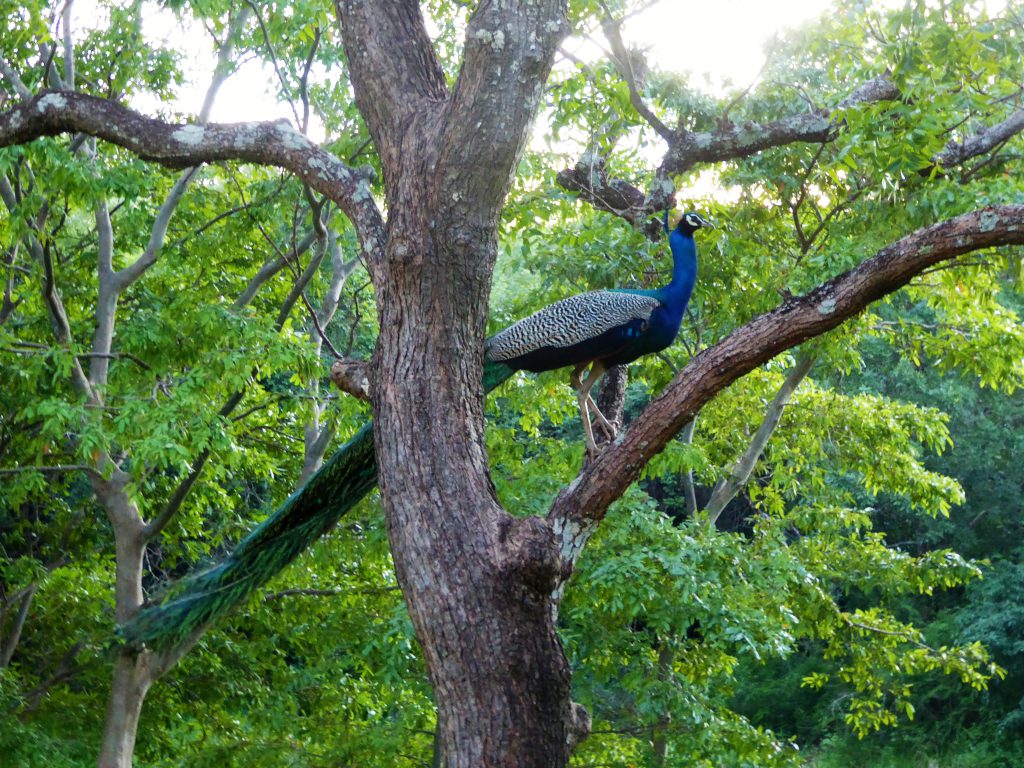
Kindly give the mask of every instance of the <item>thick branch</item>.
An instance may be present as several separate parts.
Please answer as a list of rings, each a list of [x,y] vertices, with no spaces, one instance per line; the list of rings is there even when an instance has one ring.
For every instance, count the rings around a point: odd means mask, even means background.
[[[397,173],[401,152],[401,138],[404,127],[415,114],[430,104],[443,102],[449,96],[445,76],[432,46],[418,3],[411,0],[336,0],[335,6],[340,25],[357,104],[380,154],[386,179]]]
[[[808,354],[802,354],[788,373],[782,385],[767,409],[764,419],[744,453],[730,470],[729,475],[721,480],[716,486],[705,508],[705,515],[708,526],[714,526],[722,512],[728,504],[747,483],[768,442],[781,420],[782,415],[796,389],[810,371],[815,358]]]
[[[568,31],[563,3],[556,0],[539,0],[535,2],[480,2],[469,21],[463,55],[463,64],[446,112],[439,167],[448,173],[444,183],[446,194],[462,192],[469,195],[464,204],[482,209],[475,212],[472,207],[465,213],[494,217],[502,203],[540,101],[556,49]],[[466,190],[466,165],[494,168],[494,173],[476,175],[475,188]]]
[[[557,183],[567,190],[577,193],[594,207],[625,219],[634,227],[643,230],[649,239],[658,240],[662,235],[662,225],[657,217],[651,218],[654,212],[673,206],[674,200],[671,196],[674,190],[671,182],[667,182],[667,195],[657,200],[649,200],[643,192],[627,181],[608,177],[605,165],[605,159],[594,153],[587,152],[573,168],[560,171],[557,176]]]
[[[832,329],[864,309],[869,304],[907,284],[917,274],[935,264],[975,250],[997,246],[1024,243],[1024,205],[987,207],[912,233],[884,249],[851,270],[831,280],[803,297],[789,299],[776,309],[758,317],[733,332],[720,343],[696,355],[618,440],[582,471],[579,480],[560,492],[548,514],[556,530],[575,530],[591,527],[638,476],[643,468],[708,401],[735,380],[782,352]]]
[[[587,154],[574,168],[564,170],[558,174],[558,184],[578,194],[597,208],[624,218],[636,227],[641,228],[653,239],[659,236],[659,223],[650,216],[671,205],[673,189],[670,177],[687,171],[699,164],[747,157],[766,149],[798,142],[821,143],[833,139],[838,126],[828,110],[819,110],[764,123],[722,121],[714,131],[692,132],[680,129],[674,132],[652,188],[646,195],[627,181],[608,178],[601,161]],[[837,105],[837,110],[862,103],[871,103],[899,98],[899,91],[888,75],[883,74],[859,86]]]
[[[334,201],[354,223],[365,253],[369,255],[379,252],[383,241],[383,222],[370,190],[371,169],[352,169],[332,154],[318,147],[284,121],[229,124],[171,124],[145,117],[115,102],[79,93],[60,91],[43,93],[29,101],[0,114],[0,147],[26,143],[40,137],[72,132],[81,132],[124,147],[142,158],[173,168],[187,168],[203,163],[232,160],[275,166],[292,172],[314,189]]]
[[[1020,109],[1003,121],[980,131],[976,134],[967,138],[961,143],[951,141],[944,150],[934,157],[935,164],[941,167],[947,167],[960,164],[971,158],[990,152],[1001,144],[1024,130],[1024,109]]]
[[[838,125],[828,110],[820,110],[764,123],[745,122],[740,124],[731,121],[721,124],[714,131],[700,132],[679,131],[663,161],[661,170],[668,174],[680,174],[700,164],[747,157],[769,148],[800,142],[807,143],[820,143],[834,139]],[[883,74],[859,86],[837,105],[838,110],[861,104],[895,100],[900,97],[900,92],[887,73]]]

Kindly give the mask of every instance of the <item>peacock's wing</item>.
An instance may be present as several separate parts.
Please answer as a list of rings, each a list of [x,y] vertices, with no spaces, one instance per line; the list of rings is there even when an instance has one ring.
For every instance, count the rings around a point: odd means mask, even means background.
[[[578,347],[617,328],[638,321],[647,321],[661,302],[654,296],[635,293],[602,290],[576,295],[554,303],[523,319],[488,339],[485,346],[485,352],[488,359],[496,362],[509,361],[521,358],[542,349],[561,349]]]

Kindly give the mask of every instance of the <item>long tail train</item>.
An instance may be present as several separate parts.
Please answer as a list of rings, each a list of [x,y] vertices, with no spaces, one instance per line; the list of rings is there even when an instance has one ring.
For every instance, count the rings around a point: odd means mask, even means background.
[[[368,422],[347,443],[337,450],[315,475],[247,536],[218,564],[182,579],[162,600],[144,607],[131,621],[119,628],[119,636],[128,646],[169,648],[185,644],[203,629],[249,599],[252,594],[287,566],[306,548],[331,528],[377,484],[377,467],[373,443],[372,422]],[[513,370],[503,364],[487,362],[484,369],[484,389],[488,393],[512,376]]]

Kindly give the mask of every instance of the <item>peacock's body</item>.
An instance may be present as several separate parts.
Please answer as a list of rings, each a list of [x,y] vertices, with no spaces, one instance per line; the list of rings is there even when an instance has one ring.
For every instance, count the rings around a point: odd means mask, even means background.
[[[608,367],[627,364],[642,356],[663,350],[674,341],[695,284],[697,273],[696,247],[693,235],[697,229],[712,226],[697,213],[686,213],[668,237],[673,257],[672,281],[667,285],[654,290],[600,290],[573,296],[549,305],[488,339],[484,348],[487,360],[504,364],[513,369],[537,372],[573,366],[572,382],[577,391],[588,452],[596,451],[589,415],[592,408],[600,424],[613,435],[614,430],[590,399],[589,390]],[[590,367],[585,379],[581,375]]]

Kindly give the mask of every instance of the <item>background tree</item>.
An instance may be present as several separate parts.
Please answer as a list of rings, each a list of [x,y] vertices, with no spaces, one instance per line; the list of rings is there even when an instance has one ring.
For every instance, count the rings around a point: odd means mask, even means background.
[[[849,723],[861,734],[914,712],[909,677],[945,671],[979,688],[1000,672],[970,635],[951,648],[929,643],[907,612],[905,594],[960,586],[980,571],[951,551],[899,548],[875,531],[866,505],[881,491],[935,515],[963,502],[962,487],[921,460],[950,441],[941,412],[838,386],[860,363],[863,340],[878,337],[912,360],[956,369],[1006,391],[1020,384],[1024,342],[1010,295],[1020,286],[1019,251],[987,249],[1024,240],[1019,180],[1012,173],[1021,131],[1019,15],[1013,4],[996,20],[959,6],[912,5],[887,13],[847,6],[778,46],[756,88],[717,101],[641,64],[619,28],[625,5],[337,3],[337,7],[197,5],[186,9],[214,35],[219,62],[207,103],[187,125],[172,114],[148,119],[122,103],[143,91],[167,98],[177,75],[172,54],[145,41],[142,3],[110,8],[109,24],[75,33],[70,6],[12,8],[3,43],[4,109],[1,120],[6,288],[3,306],[5,507],[3,689],[33,735],[26,762],[56,730],[30,726],[48,694],[60,690],[50,723],[94,695],[111,624],[140,618],[144,587],[215,553],[316,470],[332,438],[359,427],[361,405],[343,397],[326,410],[323,347],[371,357],[374,452],[344,448],[260,529],[293,531],[289,510],[319,509],[314,538],[372,485],[336,482],[339,467],[377,468],[395,572],[388,566],[379,522],[363,510],[250,613],[247,646],[207,640],[165,689],[143,748],[154,762],[191,749],[207,760],[406,760],[430,753],[431,709],[405,620],[393,601],[376,613],[366,603],[401,585],[437,707],[436,752],[448,765],[562,765],[587,730],[588,716],[570,701],[570,684],[599,723],[575,759],[660,764],[795,761],[784,741],[735,714],[725,694],[738,658],[784,657],[811,648],[826,659],[804,682],[839,695]],[[573,478],[581,444],[565,423],[573,401],[551,375],[506,386],[485,443],[480,356],[499,241],[503,244],[491,329],[578,288],[657,281],[636,259],[660,209],[712,162],[731,202],[688,201],[728,225],[706,256],[684,347],[634,367],[624,437]],[[204,635],[208,619],[168,644],[118,647],[100,763],[128,765],[145,694]],[[210,101],[238,55],[269,58],[299,130],[280,123],[204,126]],[[531,120],[543,103],[549,127],[587,137],[574,167],[547,151],[524,154]],[[549,70],[568,29],[603,31],[610,57]],[[234,690],[197,701],[195,679],[218,667]],[[179,719],[201,705],[219,726],[212,742]],[[319,147],[304,137],[313,113],[333,138]],[[664,153],[654,172],[636,151],[647,146]],[[374,290],[375,308],[356,273],[361,261]],[[865,306],[913,283],[868,315]],[[266,702],[267,723],[244,701]],[[70,762],[90,748],[60,746]],[[792,360],[771,358],[808,340]],[[246,595],[284,560],[239,590]],[[155,62],[140,71],[131,53]]]

